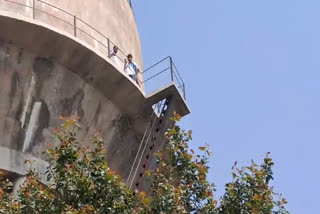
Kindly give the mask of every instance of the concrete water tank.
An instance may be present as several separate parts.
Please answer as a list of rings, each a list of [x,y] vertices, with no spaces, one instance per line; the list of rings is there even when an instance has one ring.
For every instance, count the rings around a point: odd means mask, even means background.
[[[130,2],[124,0],[0,0],[0,174],[10,177],[13,181],[17,181],[25,175],[26,168],[23,162],[27,158],[36,160],[36,166],[39,171],[44,170],[47,165],[42,156],[48,142],[56,142],[52,132],[60,123],[58,117],[62,115],[79,114],[82,127],[79,133],[79,138],[84,141],[98,130],[103,130],[102,136],[105,141],[108,152],[107,159],[112,168],[119,171],[123,178],[133,189],[143,185],[144,179],[140,172],[150,165],[152,153],[165,142],[162,136],[168,127],[172,125],[168,119],[175,110],[183,116],[189,113],[184,97],[173,82],[149,94],[145,93],[143,74],[138,74],[139,84],[126,75],[121,65],[115,63],[108,57],[114,45],[120,48],[118,55],[121,63],[128,53],[132,54],[137,65],[143,70],[141,48],[134,16]],[[164,111],[156,115],[153,106],[162,101]]]

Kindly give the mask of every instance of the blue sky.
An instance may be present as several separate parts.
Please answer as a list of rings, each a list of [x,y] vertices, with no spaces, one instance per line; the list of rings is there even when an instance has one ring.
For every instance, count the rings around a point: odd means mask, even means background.
[[[194,139],[193,143],[195,147],[207,143],[212,146],[213,156],[211,163],[210,179],[218,186],[217,196],[222,195],[224,190],[223,184],[231,180],[231,166],[237,160],[240,166],[250,164],[250,159],[260,162],[268,151],[276,163],[274,170],[275,174],[273,184],[277,192],[282,192],[289,202],[288,209],[293,213],[318,213],[320,171],[319,167],[320,119],[320,32],[319,28],[320,12],[320,0],[233,0],[174,1],[170,0],[153,1],[149,0],[135,0],[133,4],[141,40],[145,67],[168,55],[173,57],[187,85],[187,97],[192,113],[181,121],[183,128],[194,130]]]

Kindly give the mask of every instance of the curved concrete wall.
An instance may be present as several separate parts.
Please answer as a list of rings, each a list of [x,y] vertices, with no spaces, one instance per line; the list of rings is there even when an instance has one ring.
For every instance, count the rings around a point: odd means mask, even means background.
[[[82,128],[78,134],[81,141],[87,139],[98,130],[103,130],[103,136],[108,152],[107,159],[112,169],[119,170],[123,178],[127,178],[144,133],[153,111],[152,105],[164,99],[170,98],[172,107],[166,113],[169,118],[174,110],[183,115],[188,114],[189,110],[175,85],[171,84],[166,87],[146,96],[141,88],[129,77],[121,71],[117,67],[107,56],[107,52],[91,38],[77,30],[75,38],[72,26],[40,12],[33,13],[32,9],[10,3],[0,0],[0,38],[0,163],[7,163],[12,161],[16,164],[0,164],[0,170],[21,174],[23,167],[19,166],[26,154],[30,154],[41,159],[47,143],[58,143],[51,132],[60,124],[58,116],[76,113],[81,117]],[[140,43],[132,12],[127,0],[46,0],[57,6],[66,10],[84,20],[106,35],[123,50],[128,53],[133,53],[136,62],[141,63]],[[57,10],[42,4],[39,0],[35,0],[37,8],[59,17],[63,20],[71,19],[67,22],[73,22],[73,16],[62,14]],[[140,154],[141,158],[145,155],[141,164],[135,167],[143,172],[157,143],[155,138],[149,138],[151,146],[145,154]],[[150,131],[149,136],[154,132],[162,136],[169,124],[159,122],[158,127]],[[96,38],[96,32],[91,32],[89,27],[78,22],[77,27],[84,29]],[[13,0],[23,4],[32,5],[33,0]],[[136,187],[142,182],[143,173],[140,172]],[[9,148],[11,156],[2,156]]]
[[[80,117],[81,128],[78,137],[82,140],[89,142],[89,138],[99,129],[104,130],[102,137],[106,143],[106,149],[111,151],[108,157],[112,168],[119,170],[124,178],[128,172],[128,161],[132,160],[137,149],[139,141],[136,132],[131,129],[130,125],[131,121],[126,116],[122,115],[120,109],[116,106],[97,89],[91,84],[84,80],[64,66],[47,58],[37,56],[9,42],[0,39],[0,135],[0,146],[25,153],[31,153],[34,157],[42,158],[42,153],[46,149],[49,142],[54,144],[58,143],[52,133],[56,127],[60,125],[59,116],[77,113]]]
[[[72,34],[74,33],[73,25],[74,23],[74,19],[73,15],[87,23],[107,37],[121,49],[126,54],[132,53],[135,60],[140,67],[142,66],[142,58],[140,41],[133,13],[128,1],[126,0],[46,0],[44,1],[57,7],[71,14],[70,15],[63,12],[38,0],[35,0],[35,5],[38,9],[35,13],[35,19]],[[107,40],[99,35],[99,34],[90,27],[79,20],[76,24],[79,29],[77,31],[77,37],[85,41],[107,55],[107,49],[90,37],[92,36],[103,43],[105,45],[107,45]],[[14,13],[25,16],[32,17],[33,13],[32,8],[33,4],[33,0],[12,0],[21,4],[29,6],[27,7],[0,0],[0,9],[5,11]],[[38,11],[39,10],[44,11],[45,13]],[[124,54],[119,56],[123,58]],[[50,16],[52,15],[57,17]]]

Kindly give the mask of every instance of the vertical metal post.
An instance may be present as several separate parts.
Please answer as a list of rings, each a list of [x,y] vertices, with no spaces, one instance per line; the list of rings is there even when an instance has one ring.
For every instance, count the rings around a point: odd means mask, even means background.
[[[183,95],[185,100],[186,100],[186,96],[185,83],[183,81]]]
[[[110,44],[110,40],[111,39],[107,38],[107,42],[108,52],[108,57],[112,56],[111,55],[111,49]]]
[[[32,11],[33,15],[33,19],[35,19],[35,0],[33,0],[32,10],[34,11]]]
[[[173,72],[173,62],[171,56],[170,59],[170,64],[171,78],[172,83],[174,81]]]
[[[77,19],[75,15],[74,16],[74,36],[77,37],[77,32],[76,21]]]

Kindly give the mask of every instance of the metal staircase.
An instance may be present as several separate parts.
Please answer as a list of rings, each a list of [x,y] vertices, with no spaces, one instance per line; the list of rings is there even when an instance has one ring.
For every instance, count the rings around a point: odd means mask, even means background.
[[[154,105],[154,110],[151,115],[149,122],[145,131],[139,147],[138,151],[132,164],[130,172],[128,177],[126,181],[126,185],[128,185],[130,189],[136,189],[140,187],[143,182],[143,185],[145,180],[144,176],[146,170],[150,168],[150,164],[153,158],[153,153],[159,148],[163,145],[163,141],[165,132],[167,127],[168,127],[166,122],[169,116],[170,118],[173,112],[169,111],[169,103],[170,103],[168,99],[165,99]]]

